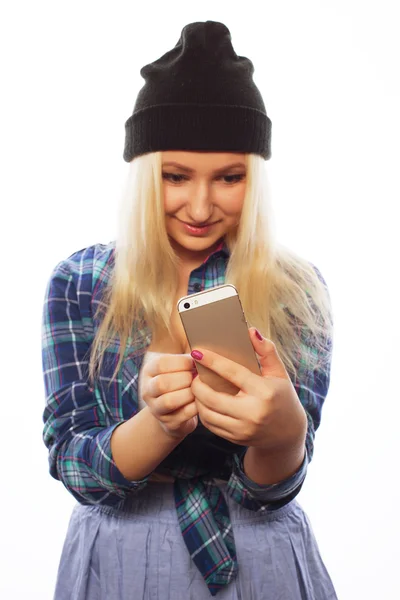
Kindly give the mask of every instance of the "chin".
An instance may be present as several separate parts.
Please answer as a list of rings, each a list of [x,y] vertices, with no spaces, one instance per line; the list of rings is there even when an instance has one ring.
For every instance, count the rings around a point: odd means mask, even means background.
[[[213,235],[214,236],[197,237],[193,236],[193,238],[188,236],[174,235],[168,232],[169,238],[171,244],[179,254],[179,250],[190,252],[204,252],[216,244],[221,238],[225,234]]]
[[[199,238],[193,237],[193,239],[182,238],[179,236],[174,237],[170,236],[173,239],[174,243],[189,250],[196,250],[205,249],[212,246],[219,240],[221,236],[203,237],[204,238],[198,237]]]

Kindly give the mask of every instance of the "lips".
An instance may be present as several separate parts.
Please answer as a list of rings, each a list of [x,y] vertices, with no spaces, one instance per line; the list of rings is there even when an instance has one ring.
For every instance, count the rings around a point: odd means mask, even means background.
[[[214,224],[215,223],[207,223],[202,225],[194,224],[182,221],[181,222],[191,227],[199,228],[208,227]]]
[[[213,227],[215,223],[211,223],[207,225],[198,226],[198,225],[194,226],[178,219],[177,219],[184,231],[190,235],[200,236],[205,236],[209,234],[212,230]]]

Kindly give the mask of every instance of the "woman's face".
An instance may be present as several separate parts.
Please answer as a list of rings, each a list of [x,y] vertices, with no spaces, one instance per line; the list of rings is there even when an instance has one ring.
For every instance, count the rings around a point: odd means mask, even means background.
[[[246,187],[246,174],[245,155],[236,153],[177,151],[164,151],[162,155],[162,171],[166,227],[172,246],[185,263],[201,263],[218,244],[220,238],[239,225]]]

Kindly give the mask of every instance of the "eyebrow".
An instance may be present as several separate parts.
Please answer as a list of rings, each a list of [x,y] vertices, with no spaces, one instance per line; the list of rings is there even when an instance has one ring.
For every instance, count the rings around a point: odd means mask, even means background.
[[[188,173],[193,173],[195,170],[183,165],[173,161],[169,161],[164,163],[163,163],[162,167],[171,166],[173,166],[182,170]],[[213,171],[214,174],[224,172],[230,169],[232,169],[238,167],[245,169],[245,164],[241,162],[237,162],[225,166],[221,168],[217,169]]]

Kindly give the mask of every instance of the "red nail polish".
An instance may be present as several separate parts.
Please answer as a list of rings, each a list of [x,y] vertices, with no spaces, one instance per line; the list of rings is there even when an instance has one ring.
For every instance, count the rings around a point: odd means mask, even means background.
[[[257,337],[259,341],[263,341],[263,338],[259,331],[256,328],[255,332],[256,336]]]
[[[199,360],[201,360],[203,358],[203,354],[200,352],[196,350],[193,350],[191,353],[191,355],[194,359]]]

